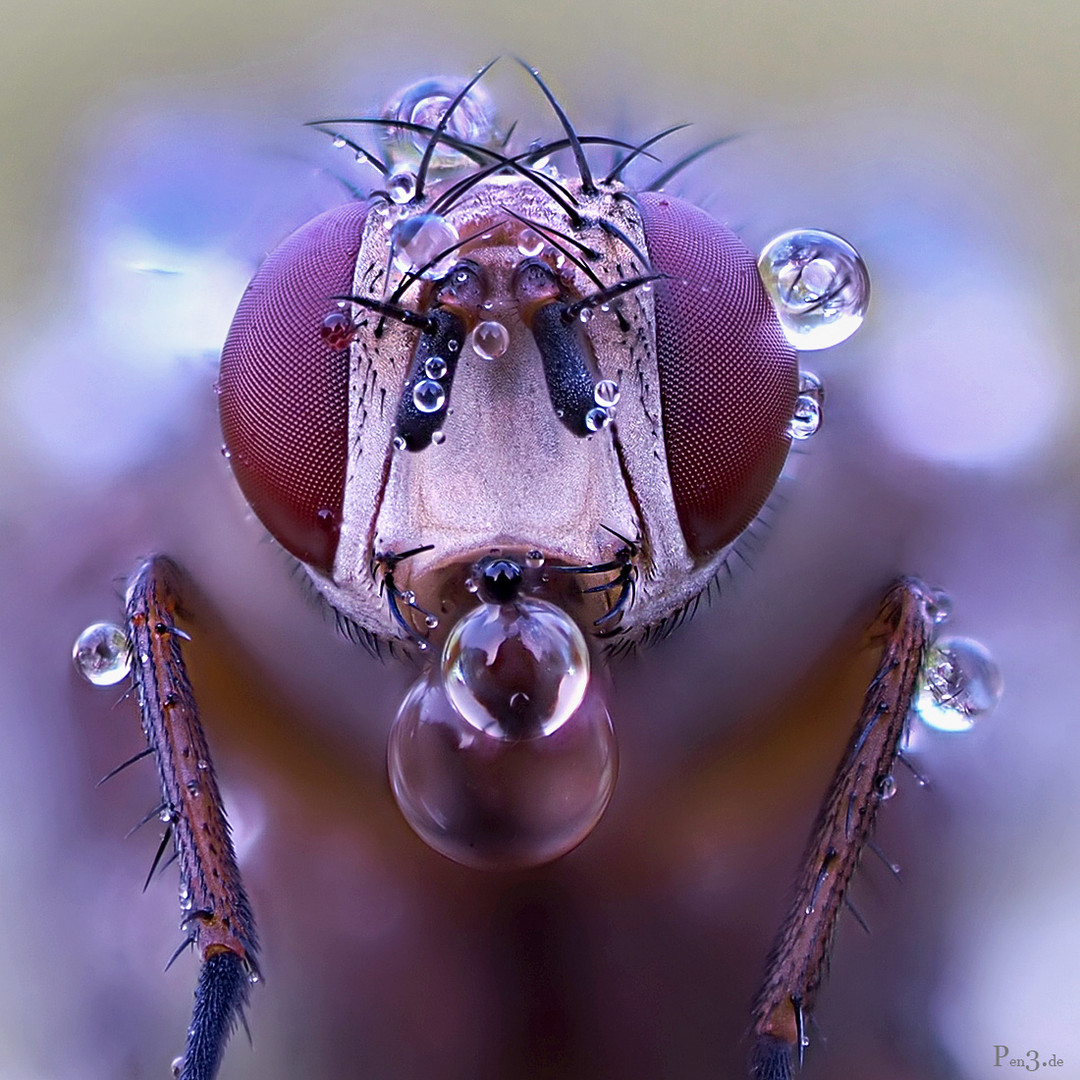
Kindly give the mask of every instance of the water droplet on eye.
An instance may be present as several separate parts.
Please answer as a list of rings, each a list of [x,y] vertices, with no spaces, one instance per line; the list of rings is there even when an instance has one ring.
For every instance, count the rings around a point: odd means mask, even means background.
[[[431,440],[434,445],[442,445],[445,441],[446,437],[444,432],[440,429],[438,429],[431,433]]]
[[[545,559],[543,552],[534,548],[528,552],[526,556],[526,566],[533,569],[538,569],[544,565]]]
[[[338,351],[346,349],[355,338],[356,328],[350,316],[342,311],[334,311],[325,316],[320,324],[319,331],[320,338],[333,350]]]
[[[954,732],[970,730],[982,715],[994,708],[1003,693],[1003,680],[999,670],[986,648],[976,640],[960,637],[944,638],[929,648],[924,664],[914,710],[923,722],[936,730]]]
[[[897,786],[895,779],[892,775],[888,775],[880,781],[878,787],[880,798],[883,801],[888,801],[896,794]]]
[[[72,655],[75,666],[81,675],[94,685],[109,686],[118,683],[128,675],[131,669],[131,649],[124,630],[116,624],[103,622],[90,625],[76,639]]]
[[[523,256],[531,258],[540,254],[544,247],[545,241],[541,235],[531,228],[524,228],[519,234],[517,240],[517,249]]]
[[[506,352],[509,344],[509,334],[505,326],[500,321],[488,320],[477,324],[471,334],[471,344],[474,351],[483,359],[492,360],[499,358]]]
[[[220,448],[221,455],[227,460],[231,459],[232,455],[231,451],[228,446],[223,444]]]
[[[338,149],[344,148],[347,144],[345,138],[341,136],[335,136],[332,142],[333,146]]]
[[[759,272],[776,310],[784,332],[791,344],[804,351],[828,348],[845,340],[857,330],[865,317],[870,295],[869,277],[864,263],[856,250],[841,238],[827,232],[806,229],[785,233],[767,244],[758,260]]]
[[[387,179],[387,192],[391,200],[396,204],[401,205],[410,202],[416,191],[416,176],[408,166],[399,166],[392,170]]]
[[[394,266],[403,273],[424,266],[458,242],[459,236],[456,228],[446,219],[437,215],[424,214],[398,221],[392,229],[392,241],[394,253]],[[425,272],[425,276],[438,276],[439,272],[433,265]]]
[[[588,411],[585,417],[585,426],[591,432],[596,432],[609,425],[613,418],[613,411],[609,408],[596,407]]]
[[[438,356],[428,357],[425,363],[425,373],[430,379],[437,380],[444,378],[447,371],[447,366],[444,359]]]
[[[620,388],[618,382],[609,379],[599,381],[596,385],[594,391],[594,400],[599,407],[612,407],[618,403],[620,396]]]
[[[428,414],[437,412],[443,408],[446,400],[445,390],[439,382],[431,379],[423,379],[416,383],[413,390],[413,402],[416,408],[421,412]]]

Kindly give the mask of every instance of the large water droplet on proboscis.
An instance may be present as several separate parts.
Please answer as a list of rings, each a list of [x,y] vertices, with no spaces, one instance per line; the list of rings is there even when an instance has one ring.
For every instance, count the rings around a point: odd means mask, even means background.
[[[479,731],[452,706],[435,667],[421,677],[406,696],[391,731],[388,748],[388,769],[393,792],[406,821],[429,846],[461,864],[490,869],[515,869],[543,864],[571,850],[592,831],[610,800],[617,773],[617,748],[608,712],[597,690],[590,689],[577,709],[553,733],[524,739],[506,739]]]
[[[807,351],[828,348],[849,338],[862,323],[869,303],[870,285],[866,267],[857,251],[840,237],[823,231],[806,229],[785,233],[767,244],[758,260],[759,272],[776,310],[786,337],[799,350]]]
[[[1003,679],[995,662],[982,644],[970,638],[952,637],[942,639],[928,649],[914,708],[915,712],[926,725],[939,731],[958,732],[970,730],[980,717],[995,707],[1003,694]]]
[[[125,631],[116,624],[103,622],[90,625],[78,636],[73,649],[73,661],[80,674],[95,686],[112,686],[127,677],[131,669],[131,650]]]

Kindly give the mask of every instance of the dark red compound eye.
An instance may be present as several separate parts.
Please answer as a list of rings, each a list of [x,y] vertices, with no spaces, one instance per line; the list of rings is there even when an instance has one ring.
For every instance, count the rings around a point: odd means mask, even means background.
[[[774,486],[790,446],[789,425],[797,399],[798,367],[795,351],[786,340],[757,271],[755,259],[735,234],[697,207],[673,197],[652,192],[638,195],[647,247],[654,270],[667,276],[655,284],[655,312],[663,430],[676,511],[690,553],[704,559],[732,541],[756,516]]]
[[[335,310],[334,297],[351,294],[364,226],[370,203],[348,204],[318,216],[286,239],[264,262],[242,298],[223,350],[220,375],[220,414],[225,443],[235,477],[253,510],[275,538],[295,557],[323,572],[330,572],[335,556],[343,502],[347,457],[349,358],[347,335],[325,334],[324,319]]]

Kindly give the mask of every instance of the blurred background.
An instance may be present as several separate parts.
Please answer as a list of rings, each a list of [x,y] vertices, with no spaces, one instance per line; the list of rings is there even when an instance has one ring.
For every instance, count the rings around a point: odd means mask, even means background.
[[[748,1010],[816,807],[852,724],[869,664],[859,634],[891,576],[912,571],[951,591],[954,630],[986,642],[1006,674],[1003,705],[968,735],[915,732],[911,751],[930,787],[901,772],[878,841],[903,870],[900,885],[873,859],[859,872],[854,897],[873,934],[843,918],[807,1061],[807,1078],[991,1078],[998,1046],[1075,1068],[1080,857],[1075,841],[1078,507],[1080,148],[1080,7],[1063,3],[687,3],[408,4],[55,2],[9,10],[0,49],[0,496],[3,778],[0,802],[0,1080],[167,1077],[187,1023],[197,964],[187,955],[160,974],[178,938],[174,870],[140,893],[159,823],[122,838],[158,799],[149,763],[95,790],[96,779],[142,745],[133,703],[81,683],[68,658],[74,637],[88,622],[118,617],[123,579],[141,554],[162,549],[183,560],[196,581],[191,662],[265,945],[265,983],[253,992],[251,1048],[236,1038],[223,1078],[697,1078],[740,1075]],[[369,113],[417,77],[467,74],[498,53],[521,55],[541,69],[582,132],[644,137],[667,124],[693,121],[669,157],[732,132],[741,136],[685,173],[676,188],[737,228],[754,251],[782,230],[805,225],[840,232],[863,252],[875,286],[869,319],[850,343],[803,359],[826,383],[825,426],[796,458],[749,562],[692,623],[616,672],[622,775],[608,815],[588,842],[551,868],[507,877],[460,869],[425,849],[399,818],[385,782],[384,738],[411,672],[364,656],[313,609],[236,494],[219,448],[213,389],[217,353],[240,293],[263,254],[305,219],[374,179],[301,123],[321,115]],[[488,77],[489,92],[526,138],[553,136],[557,124],[517,66],[505,60]]]

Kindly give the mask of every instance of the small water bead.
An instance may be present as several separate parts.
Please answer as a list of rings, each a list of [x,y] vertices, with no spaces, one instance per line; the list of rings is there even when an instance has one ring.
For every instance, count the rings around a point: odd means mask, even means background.
[[[413,402],[418,411],[429,414],[437,412],[444,407],[446,399],[445,391],[441,383],[431,379],[423,379],[416,383],[413,390]]]
[[[121,627],[112,623],[103,622],[90,625],[79,635],[74,644],[72,656],[76,668],[83,677],[96,686],[112,686],[127,677],[131,669],[131,650],[126,634]]]
[[[392,234],[395,267],[402,273],[424,266],[458,242],[459,235],[455,227],[446,219],[438,215],[423,214],[398,221],[393,227]],[[426,273],[431,274],[438,273],[432,266]]]
[[[945,591],[941,589],[932,589],[925,598],[924,606],[927,617],[936,625],[940,625],[948,619],[952,612],[953,606],[951,596]]]
[[[410,202],[416,191],[416,175],[406,166],[400,166],[392,170],[387,179],[387,192],[394,203],[400,205]]]
[[[759,272],[774,305],[786,337],[798,349],[806,351],[831,347],[849,338],[861,325],[869,303],[870,283],[865,264],[855,249],[843,239],[827,232],[806,229],[785,233],[767,244],[758,260]]]
[[[172,1076],[177,1080],[180,1076],[184,1062],[184,1058],[182,1055],[175,1058],[170,1065]]]
[[[613,409],[597,407],[587,411],[585,418],[585,426],[591,432],[596,432],[608,426],[612,421],[614,417]]]
[[[490,736],[512,740],[550,735],[565,723],[581,703],[589,678],[589,654],[583,635],[571,618],[556,605],[534,598],[522,597],[505,604],[484,603],[465,614],[452,629],[444,646],[441,663],[442,675],[449,701],[470,725]]]
[[[618,403],[620,396],[620,389],[618,381],[607,379],[598,382],[594,389],[594,400],[599,407],[614,407]]]
[[[444,431],[440,429],[434,430],[431,435],[431,440],[434,445],[442,445],[445,441],[446,437]]]
[[[797,399],[793,415],[788,427],[791,437],[796,440],[804,440],[813,436],[821,426],[822,414],[820,403],[813,397],[808,395],[800,395]]]
[[[897,784],[894,777],[890,774],[883,778],[878,784],[879,796],[882,801],[887,801],[891,799],[895,796],[897,789]]]
[[[502,356],[508,349],[510,337],[506,327],[500,322],[492,320],[487,320],[477,324],[471,333],[471,345],[476,354],[485,360],[493,360]]]
[[[335,311],[326,315],[320,323],[319,332],[320,337],[332,350],[339,351],[346,349],[356,337],[356,328],[351,317],[343,311]]]
[[[399,435],[395,435],[393,439],[393,445],[395,449],[401,451],[406,449],[407,444],[405,438]]]
[[[519,234],[517,240],[517,250],[524,256],[528,258],[535,257],[544,249],[545,241],[541,235],[531,228],[525,228]]]
[[[345,138],[341,136],[335,136],[332,142],[333,146],[338,149],[344,148],[347,144]]]
[[[437,380],[444,378],[447,371],[447,366],[444,359],[438,356],[428,357],[425,363],[425,373],[430,379]]]
[[[583,324],[587,324],[593,318],[593,312],[591,307],[583,307],[578,314],[579,321]]]
[[[532,569],[538,569],[544,565],[545,559],[543,552],[537,549],[532,549],[526,555],[526,566]]]
[[[914,708],[920,719],[930,727],[940,731],[957,732],[970,730],[980,717],[995,707],[1003,693],[1003,679],[995,662],[982,644],[970,638],[952,637],[943,639],[931,646],[927,653]]]

